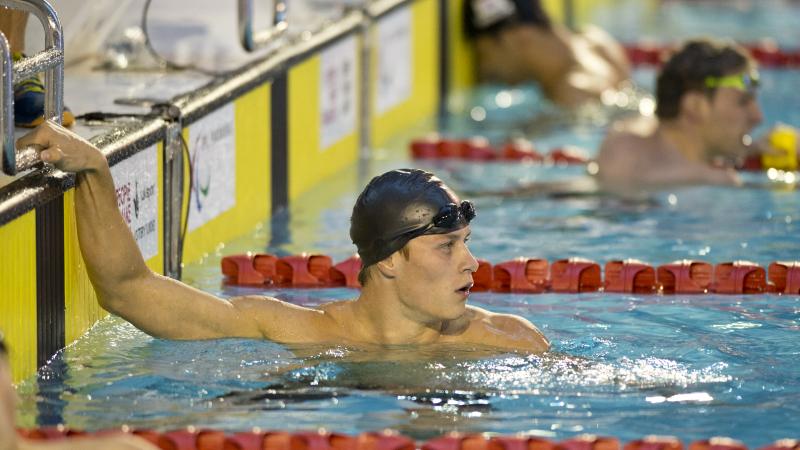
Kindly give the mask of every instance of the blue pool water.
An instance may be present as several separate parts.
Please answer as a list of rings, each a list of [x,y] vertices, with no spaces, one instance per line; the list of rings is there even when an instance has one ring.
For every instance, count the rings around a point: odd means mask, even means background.
[[[800,29],[796,26],[800,11],[800,4],[791,0],[715,0],[693,1],[633,0],[615,0],[597,5],[593,2],[573,2],[577,4],[593,4],[594,8],[578,11],[579,20],[596,24],[609,31],[622,42],[650,42],[671,43],[681,39],[699,36],[711,36],[734,39],[744,42],[754,42],[767,38],[783,47],[796,48],[800,39]]]
[[[255,425],[267,429],[303,430],[319,427],[350,433],[390,427],[416,438],[427,438],[451,430],[508,433],[524,432],[556,439],[587,432],[629,440],[653,433],[676,435],[687,441],[717,435],[733,436],[753,447],[796,434],[800,392],[798,298],[706,296],[635,296],[600,294],[568,295],[518,295],[474,294],[470,302],[493,310],[524,315],[539,325],[554,343],[554,353],[543,357],[512,355],[484,356],[479,349],[384,349],[380,352],[342,348],[293,348],[260,341],[226,340],[203,342],[172,342],[150,338],[117,319],[108,319],[50,364],[38,386],[22,385],[24,418],[44,424],[64,421],[73,427],[93,430],[125,423],[164,430],[192,424],[238,431]],[[355,292],[326,290],[272,293],[310,307],[330,298],[352,296]]]
[[[22,427],[62,423],[89,431],[126,424],[163,430],[192,425],[234,430],[252,428],[297,430],[321,427],[351,433],[390,427],[420,440],[452,430],[526,433],[558,439],[584,433],[616,436],[624,441],[650,434],[675,435],[687,441],[721,435],[737,438],[753,448],[783,437],[797,437],[800,412],[800,296],[563,294],[520,295],[475,293],[469,302],[494,311],[518,314],[537,324],[553,343],[553,352],[544,356],[497,354],[486,348],[404,348],[289,347],[251,339],[180,342],[152,339],[118,318],[105,319],[74,345],[61,352],[33,379],[20,384]],[[471,246],[475,255],[496,262],[522,255],[551,259],[579,256],[602,262],[631,256],[656,264],[687,258],[717,262],[745,259],[764,265],[775,260],[800,260],[800,196],[794,186],[768,182],[762,173],[747,176],[760,188],[683,188],[654,193],[644,201],[626,202],[604,197],[520,197],[479,196]],[[350,208],[364,179],[356,183],[319,187],[245,237],[227,243],[201,261],[185,267],[185,282],[226,297],[259,292],[311,307],[333,299],[353,298],[358,292],[346,289],[261,291],[223,286],[219,271],[220,256],[250,250],[290,253],[315,250],[341,260],[355,251],[347,238]],[[411,164],[432,169],[458,189],[489,189],[526,181],[584,177],[582,169],[460,162],[418,163],[406,159],[407,136],[388,149],[380,150],[365,171],[370,175]],[[768,71],[762,96],[768,123],[780,120],[800,126],[800,95],[795,88],[800,79],[797,71]],[[581,120],[544,129],[518,131],[545,148],[576,143],[594,153],[603,130],[591,121]],[[451,132],[481,131],[482,126],[454,113]],[[339,179],[357,179],[355,167]],[[647,71],[637,74],[646,90]]]

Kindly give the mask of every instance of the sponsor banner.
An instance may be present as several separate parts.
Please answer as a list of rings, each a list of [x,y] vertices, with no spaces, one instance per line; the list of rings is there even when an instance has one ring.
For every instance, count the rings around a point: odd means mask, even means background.
[[[234,103],[229,103],[189,126],[188,139],[192,177],[192,187],[190,195],[189,220],[188,231],[196,229],[234,206],[236,201],[235,138],[235,124]]]
[[[160,181],[158,177],[158,153],[156,145],[139,152],[111,167],[111,172],[115,185],[118,207],[123,218],[133,234],[137,244],[145,260],[149,259],[157,255],[159,251],[158,232],[159,228],[158,205],[158,192],[160,188]]]
[[[377,70],[375,90],[375,107],[377,115],[385,112],[408,99],[411,94],[412,87],[413,59],[411,50],[412,46],[412,14],[410,8],[406,7],[392,12],[380,19],[377,25]]]
[[[357,41],[355,36],[350,36],[329,47],[321,53],[319,102],[320,108],[320,151],[324,151],[341,139],[355,132],[357,105]]]

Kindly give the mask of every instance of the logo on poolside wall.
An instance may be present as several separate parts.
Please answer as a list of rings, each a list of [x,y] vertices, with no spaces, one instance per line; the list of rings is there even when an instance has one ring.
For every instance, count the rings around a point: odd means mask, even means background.
[[[158,167],[157,162],[158,154],[156,146],[152,146],[118,163],[111,168],[111,172],[115,185],[118,207],[126,223],[130,229],[145,260],[149,259],[157,255],[159,250],[158,233],[159,226],[158,209]]]
[[[196,229],[234,206],[236,201],[235,158],[235,138],[234,107],[233,103],[229,103],[193,124],[189,127],[188,140],[192,174],[192,187],[189,214],[189,231]]]
[[[355,131],[357,104],[356,87],[358,71],[357,64],[357,42],[355,36],[346,38],[323,51],[321,55],[320,92],[320,151],[324,151],[337,142]]]
[[[403,102],[410,97],[412,86],[413,62],[411,49],[412,45],[412,17],[410,9],[406,7],[395,11],[380,19],[377,25],[377,66],[375,100],[376,113],[381,114]]]

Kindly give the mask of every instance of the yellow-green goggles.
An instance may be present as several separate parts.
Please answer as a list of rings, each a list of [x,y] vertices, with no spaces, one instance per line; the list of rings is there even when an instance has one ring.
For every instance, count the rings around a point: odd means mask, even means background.
[[[759,86],[759,76],[757,70],[752,70],[752,71],[736,74],[717,77],[710,76],[705,78],[704,82],[706,87],[714,89],[715,88],[727,87],[748,93],[755,93],[755,92]]]

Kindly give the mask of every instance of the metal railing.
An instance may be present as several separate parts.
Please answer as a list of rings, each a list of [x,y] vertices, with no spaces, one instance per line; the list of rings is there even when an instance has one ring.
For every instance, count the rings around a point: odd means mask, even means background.
[[[14,70],[10,70],[12,56],[5,41],[5,47],[0,50],[3,54],[2,70],[3,94],[2,118],[0,118],[3,146],[3,170],[8,176],[29,169],[39,161],[34,149],[28,149],[18,152],[14,150],[13,127],[14,120],[13,107],[13,86],[14,82],[23,80],[40,72],[45,72],[45,96],[44,113],[45,119],[61,123],[63,108],[63,63],[64,59],[62,27],[53,7],[46,0],[0,0],[0,6],[25,11],[34,15],[41,23],[45,33],[45,50],[12,65]]]
[[[12,167],[16,169],[14,133],[13,106],[13,71],[12,56],[7,39],[4,34],[0,31],[0,58],[2,58],[0,73],[0,103],[2,110],[0,113],[0,133],[2,133],[3,167],[3,171],[7,173]]]
[[[250,52],[267,46],[271,44],[288,30],[288,23],[286,19],[287,9],[287,4],[285,0],[274,0],[274,9],[273,26],[264,30],[256,31],[253,30],[253,0],[238,0],[238,26],[241,43],[244,49]]]

